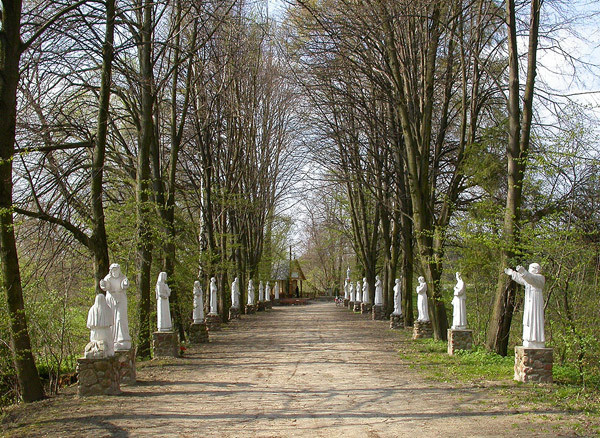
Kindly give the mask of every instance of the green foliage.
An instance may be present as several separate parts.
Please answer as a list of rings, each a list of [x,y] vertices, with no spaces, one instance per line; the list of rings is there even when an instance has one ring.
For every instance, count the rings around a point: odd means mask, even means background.
[[[424,374],[433,379],[449,382],[456,382],[466,381],[471,382],[483,380],[509,379],[513,376],[514,357],[503,357],[487,351],[481,347],[477,347],[472,351],[464,351],[460,350],[453,356],[447,355],[447,343],[431,339],[414,340],[414,347],[408,351],[404,350],[400,352],[401,359],[418,365]]]

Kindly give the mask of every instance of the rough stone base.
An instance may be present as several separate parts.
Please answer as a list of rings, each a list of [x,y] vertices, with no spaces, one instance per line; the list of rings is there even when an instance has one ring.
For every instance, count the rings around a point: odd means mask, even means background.
[[[272,301],[268,300],[270,301],[265,301],[265,309],[268,310],[272,309],[273,305],[272,306]]]
[[[521,346],[515,346],[515,353],[514,380],[524,382],[549,383],[553,382],[552,370],[553,366],[553,348],[528,348]]]
[[[424,322],[422,321],[415,321],[413,331],[413,339],[433,338],[433,332],[432,325],[431,321]]]
[[[456,350],[471,350],[473,345],[473,331],[468,329],[451,329],[451,328],[447,330],[447,334],[448,342],[447,351],[449,355],[454,355]]]
[[[180,356],[180,351],[179,338],[177,333],[171,331],[167,332],[153,332],[153,358],[168,357],[176,357],[176,358]]]
[[[396,315],[392,314],[391,316],[390,314],[390,329],[402,329],[404,328],[404,324],[403,315]]]
[[[349,299],[344,299],[343,303],[344,307],[348,307],[349,305]]]
[[[256,313],[257,309],[257,306],[255,305],[246,305],[245,308],[245,312],[248,316],[248,314],[252,314]]]
[[[115,356],[117,359],[117,365],[119,373],[120,379],[120,384],[136,384],[136,372],[135,349],[129,350],[115,351]]]
[[[384,309],[382,305],[374,305],[372,309],[372,319],[375,320],[385,320],[385,314]]]
[[[81,358],[77,359],[78,391],[78,396],[82,397],[98,395],[117,395],[121,393],[119,375],[119,365],[118,358],[113,356],[108,358],[92,359]]]
[[[209,338],[207,326],[205,322],[200,323],[195,323],[191,324],[189,330],[188,337],[190,344],[196,344],[205,343],[209,342]]]
[[[240,309],[238,308],[231,307],[229,310],[229,320],[240,319]]]
[[[368,303],[361,303],[361,314],[365,314],[373,312],[372,311],[372,304]]]
[[[360,313],[361,311],[361,302],[354,302],[353,311],[356,312]]]
[[[217,331],[221,329],[221,317],[217,314],[209,314],[205,316],[205,321],[209,332],[212,331]]]
[[[280,299],[277,299],[277,298],[273,300],[273,305],[277,306],[280,305]]]
[[[257,311],[264,311],[265,309],[265,303],[264,301],[260,301],[258,302]]]

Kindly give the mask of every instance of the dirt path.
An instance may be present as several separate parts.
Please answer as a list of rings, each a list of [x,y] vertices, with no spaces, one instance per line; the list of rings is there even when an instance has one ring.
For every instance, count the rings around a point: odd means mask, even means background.
[[[316,437],[483,436],[556,436],[561,412],[514,412],[498,400],[493,388],[469,387],[456,388],[423,379],[398,358],[398,334],[389,330],[387,322],[370,320],[327,302],[300,307],[281,307],[249,316],[228,325],[226,329],[211,335],[211,344],[188,349],[184,359],[148,363],[138,371],[138,385],[123,388],[124,396],[80,399],[74,396],[74,390],[53,399],[14,409],[2,431],[8,436],[84,436],[107,437],[151,436],[170,437],[273,437],[296,436]]]

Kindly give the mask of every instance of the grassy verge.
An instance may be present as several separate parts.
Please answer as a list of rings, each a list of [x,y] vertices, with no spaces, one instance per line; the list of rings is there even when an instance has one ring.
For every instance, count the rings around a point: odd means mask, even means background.
[[[471,351],[460,351],[454,356],[447,355],[447,343],[430,339],[412,340],[410,332],[406,330],[400,332],[401,342],[400,357],[409,367],[417,370],[429,380],[448,383],[453,385],[494,387],[497,395],[506,401],[508,406],[517,410],[525,408],[545,408],[572,414],[580,414],[594,425],[589,425],[595,433],[600,432],[600,387],[596,385],[583,386],[578,383],[578,373],[574,366],[554,364],[553,370],[554,384],[524,384],[513,381],[514,355],[503,357],[487,351],[482,347],[476,347]]]

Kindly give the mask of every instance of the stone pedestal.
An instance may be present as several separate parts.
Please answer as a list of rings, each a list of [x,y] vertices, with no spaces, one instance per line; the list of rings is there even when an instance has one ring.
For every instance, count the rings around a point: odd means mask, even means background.
[[[344,307],[348,307],[349,305],[349,299],[344,299],[343,303]]]
[[[368,303],[361,303],[361,314],[365,314],[373,312],[372,311],[372,304]]]
[[[260,301],[258,302],[257,311],[264,311],[265,309],[265,303],[264,301]]]
[[[552,370],[553,366],[553,348],[528,348],[521,346],[515,346],[514,380],[524,382],[549,383],[553,382]]]
[[[391,315],[390,316],[390,329],[402,329],[404,328],[404,324],[403,315],[401,314],[397,315],[393,314]]]
[[[356,312],[361,312],[361,302],[354,302],[353,311]]]
[[[265,309],[268,310],[272,309],[273,305],[272,307],[272,301],[265,301]]]
[[[451,328],[447,330],[448,346],[447,351],[449,355],[454,355],[456,350],[471,350],[473,345],[473,331],[469,329],[453,329]]]
[[[174,357],[176,358],[180,356],[180,351],[179,338],[177,333],[171,331],[167,332],[153,332],[153,358],[168,357]]]
[[[135,352],[134,348],[129,350],[123,350],[115,352],[115,356],[117,360],[117,365],[119,373],[120,380],[120,384],[136,384],[136,369]]]
[[[414,324],[413,333],[413,339],[433,338],[433,332],[431,320],[426,322],[417,320]]]
[[[189,328],[188,337],[190,344],[196,344],[205,343],[209,342],[209,338],[207,326],[205,322],[200,323],[192,323]]]
[[[274,299],[273,301],[273,305],[277,306],[280,305],[280,299]]]
[[[248,316],[248,314],[252,314],[256,313],[257,309],[257,306],[255,305],[246,305],[245,308],[245,312]]]
[[[229,310],[229,320],[240,319],[240,309],[238,308],[231,307]]]
[[[384,309],[382,305],[374,305],[372,309],[372,319],[375,320],[385,320],[385,314]]]
[[[81,358],[77,359],[78,391],[78,396],[82,397],[98,395],[117,395],[121,393],[120,387],[119,370],[119,361],[117,357],[113,356],[108,358],[92,359]]]
[[[221,317],[217,314],[209,314],[205,316],[205,321],[209,332],[213,331],[217,331],[221,329]]]

